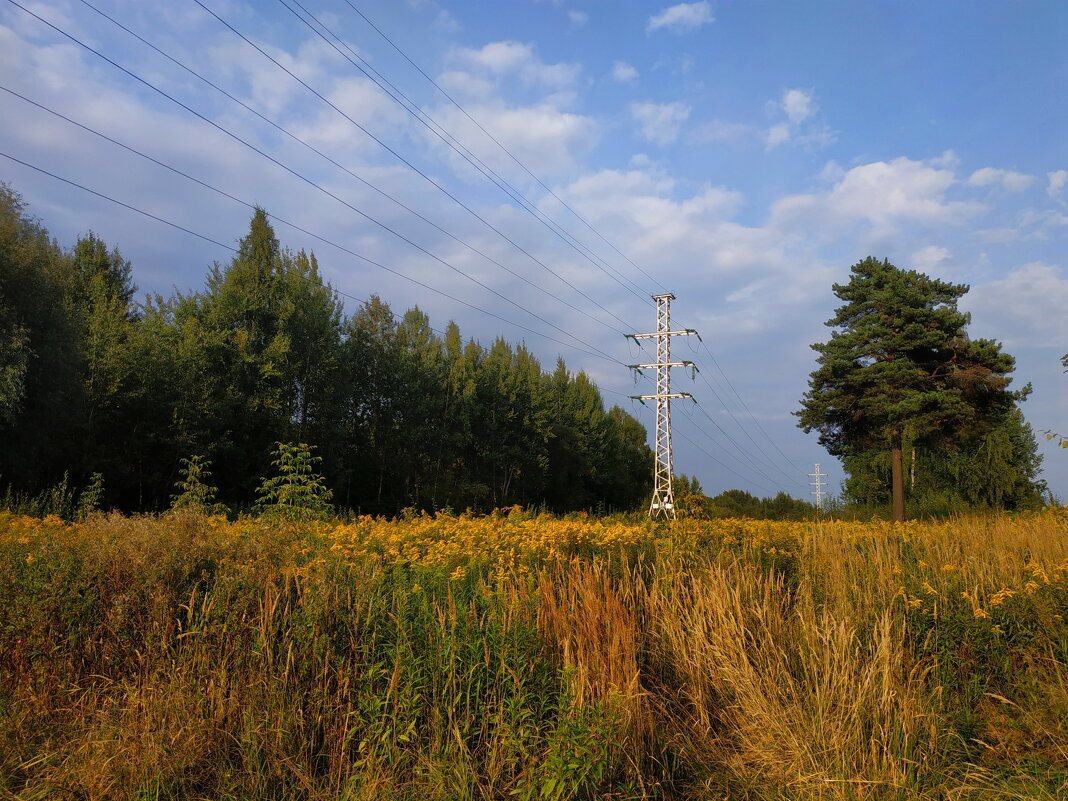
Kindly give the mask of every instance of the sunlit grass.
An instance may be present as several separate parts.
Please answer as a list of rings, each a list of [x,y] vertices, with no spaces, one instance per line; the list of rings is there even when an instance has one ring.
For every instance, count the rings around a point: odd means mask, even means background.
[[[539,798],[878,799],[1063,798],[1068,785],[1068,520],[1062,511],[898,525],[883,522],[649,521],[540,516],[515,509],[488,516],[422,515],[299,525],[181,513],[158,517],[94,517],[78,523],[0,514],[0,787],[7,798],[201,798]]]

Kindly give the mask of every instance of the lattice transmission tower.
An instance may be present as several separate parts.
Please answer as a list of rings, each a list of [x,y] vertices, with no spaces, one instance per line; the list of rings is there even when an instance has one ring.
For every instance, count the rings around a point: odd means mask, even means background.
[[[822,510],[822,502],[824,494],[823,489],[826,483],[821,481],[822,478],[826,478],[828,474],[820,473],[820,463],[814,463],[815,472],[808,475],[817,479],[813,482],[808,483],[816,488],[811,493],[815,498],[815,504],[818,510]]]
[[[652,333],[642,333],[626,335],[636,341],[655,338],[657,342],[657,361],[652,364],[629,365],[633,370],[656,369],[656,394],[630,396],[640,401],[656,400],[656,418],[654,488],[649,513],[652,518],[660,516],[671,518],[676,517],[673,487],[670,403],[672,399],[694,397],[689,393],[671,393],[670,371],[672,367],[689,367],[697,369],[692,361],[671,361],[670,350],[671,337],[677,336],[698,335],[695,329],[670,330],[670,301],[676,298],[670,293],[652,295],[657,307],[657,331]]]

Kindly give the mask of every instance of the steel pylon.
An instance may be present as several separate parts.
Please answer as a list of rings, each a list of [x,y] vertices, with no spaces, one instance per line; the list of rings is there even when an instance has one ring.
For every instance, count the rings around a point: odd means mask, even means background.
[[[656,412],[654,486],[649,511],[651,517],[676,517],[673,483],[670,401],[677,398],[693,398],[690,393],[671,393],[671,368],[687,366],[696,369],[692,361],[671,361],[670,345],[672,336],[698,335],[695,329],[672,330],[670,323],[670,303],[675,297],[671,292],[652,296],[657,306],[657,332],[627,335],[636,340],[656,338],[657,344],[657,361],[652,364],[629,365],[635,370],[656,368],[656,394],[631,396],[639,401],[656,400]]]

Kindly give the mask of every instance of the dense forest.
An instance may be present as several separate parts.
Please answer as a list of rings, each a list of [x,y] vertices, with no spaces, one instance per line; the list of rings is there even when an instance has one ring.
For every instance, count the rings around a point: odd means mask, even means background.
[[[347,315],[334,289],[322,279],[315,256],[281,247],[264,211],[257,209],[232,261],[211,266],[203,290],[136,300],[130,263],[93,233],[86,234],[68,251],[55,242],[10,187],[0,184],[0,485],[15,493],[39,493],[62,482],[84,487],[96,473],[102,475],[103,507],[148,512],[168,507],[183,459],[209,465],[218,500],[237,510],[251,506],[278,442],[311,444],[338,508],[364,513],[394,514],[405,508],[484,510],[518,504],[555,510],[635,508],[645,501],[653,462],[643,425],[616,406],[606,410],[598,389],[583,372],[570,373],[562,359],[548,372],[526,348],[498,339],[489,347],[465,340],[453,322],[439,335],[417,307],[399,316],[375,296]]]

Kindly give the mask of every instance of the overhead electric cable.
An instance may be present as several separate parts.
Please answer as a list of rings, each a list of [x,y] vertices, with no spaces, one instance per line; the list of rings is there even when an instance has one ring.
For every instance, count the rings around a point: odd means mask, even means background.
[[[782,488],[782,483],[771,476],[752,458],[751,454],[746,451],[723,429],[708,414],[701,404],[695,401],[694,406],[723,434],[727,441],[749,466],[750,471],[758,475],[771,484]],[[714,444],[721,447],[720,443],[716,442],[706,427],[699,425],[691,410],[683,405],[683,411],[695,426],[699,430]]]
[[[367,263],[405,279],[427,290],[505,323],[568,348],[618,364],[620,363],[605,355],[584,350],[564,341],[556,339],[523,325],[481,308],[382,264],[274,215],[267,215],[272,219],[300,231]],[[40,167],[0,151],[0,156],[136,213],[233,252],[237,252],[237,248],[226,244],[97,191]],[[338,295],[366,303],[359,298],[339,290],[332,288]],[[229,195],[231,199],[254,208],[251,204]]]
[[[737,427],[746,437],[763,457],[764,463],[781,473],[795,483],[803,483],[777,465],[767,454],[737,418],[731,410],[725,403],[715,388],[705,375],[704,371],[699,370],[698,374],[715,397],[734,422]],[[718,426],[710,415],[705,412],[708,419]]]
[[[746,461],[751,465],[753,469],[769,481],[778,484],[779,482],[766,473],[760,463],[755,460],[750,452],[746,451],[737,440],[720,425],[708,412],[704,405],[695,400],[694,404],[698,410],[726,440],[729,445]],[[692,413],[684,406],[684,410],[692,417]]]
[[[440,191],[501,236],[511,242],[506,236],[443,186],[413,164],[401,154],[373,134],[313,87],[294,73],[228,22],[206,6],[199,0],[192,0],[199,6],[271,62],[357,128]],[[625,287],[635,294],[644,301],[644,297],[629,287]],[[592,301],[584,292],[583,296]],[[620,320],[626,326],[626,321]]]
[[[169,100],[236,141],[247,147],[289,173],[405,242],[439,263],[474,283],[502,300],[561,333],[594,350],[598,349],[489,286],[431,252],[389,226],[374,218],[242,138],[196,111],[184,103],[101,53],[42,17],[27,9],[15,0],[7,1],[59,33]]]
[[[778,451],[780,455],[790,463],[794,468],[803,473],[804,469],[800,467],[789,458],[779,447],[773,438],[770,437],[752,413],[748,406],[734,387],[711,351],[706,344],[702,342],[706,350],[714,365],[744,409],[757,427],[773,447]]]
[[[4,152],[0,152],[1,156],[21,165],[110,202],[203,240],[231,251],[237,251],[233,247],[174,223],[85,186],[69,179],[64,178],[43,168],[17,158]]]
[[[357,53],[339,36],[310,12],[297,0],[289,0],[353,56],[348,56],[316,28],[293,9],[286,0],[278,0],[285,8],[362,73],[438,138],[540,222],[599,269],[626,289],[642,296],[643,290],[635,283],[618,272],[607,262],[560,226],[555,223],[517,189],[453,136]],[[630,281],[630,286],[624,285],[623,280]]]
[[[349,0],[344,1],[358,15],[453,105],[521,168],[577,219],[656,286],[660,283],[618,248],[576,211],[562,199],[521,161],[502,143],[496,138],[456,100],[402,50],[397,44]]]
[[[460,238],[414,209],[410,207],[287,129],[264,115],[206,77],[174,57],[109,15],[85,0],[79,0],[86,6],[157,53],[198,79],[261,120],[344,172],[362,184],[468,249],[569,308],[618,333],[622,332],[551,292],[536,282],[517,272]],[[520,252],[547,271],[577,293],[582,294],[580,290],[517,243],[509,242]],[[605,313],[626,324],[623,320],[595,300],[584,295],[592,303]]]
[[[719,459],[687,435],[684,431],[678,430],[676,433],[708,458],[725,469],[736,477],[744,481],[753,481],[753,479],[741,475],[732,467]],[[778,488],[774,485],[770,485],[758,479],[755,483],[773,490]]]

